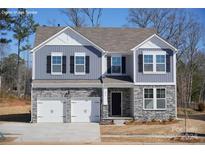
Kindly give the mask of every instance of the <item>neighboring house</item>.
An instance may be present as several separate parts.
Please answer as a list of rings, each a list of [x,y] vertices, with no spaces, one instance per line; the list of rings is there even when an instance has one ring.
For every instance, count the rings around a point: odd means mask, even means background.
[[[33,59],[32,86],[32,122],[98,122],[109,119],[125,119],[144,120],[176,118],[176,55],[177,49],[158,36],[153,29],[119,28],[82,28],[60,27],[38,27],[37,29],[34,48],[31,51]]]

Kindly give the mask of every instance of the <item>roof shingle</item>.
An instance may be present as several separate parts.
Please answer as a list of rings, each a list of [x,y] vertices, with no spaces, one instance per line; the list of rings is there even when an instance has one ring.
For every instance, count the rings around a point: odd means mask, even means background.
[[[136,46],[155,33],[155,29],[141,28],[72,28],[82,35],[106,51],[111,52],[122,52],[129,51]],[[45,41],[52,36],[66,27],[38,27],[36,33],[35,43],[34,47],[38,46],[41,43]]]

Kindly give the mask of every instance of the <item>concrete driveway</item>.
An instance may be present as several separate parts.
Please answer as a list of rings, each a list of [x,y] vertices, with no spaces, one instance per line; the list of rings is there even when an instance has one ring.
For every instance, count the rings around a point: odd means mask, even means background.
[[[96,144],[100,142],[100,129],[99,124],[95,123],[65,123],[67,124],[59,123],[39,123],[35,124],[25,123],[3,122],[0,122],[0,132],[6,137],[10,138],[14,138],[14,140],[10,143],[13,144]]]

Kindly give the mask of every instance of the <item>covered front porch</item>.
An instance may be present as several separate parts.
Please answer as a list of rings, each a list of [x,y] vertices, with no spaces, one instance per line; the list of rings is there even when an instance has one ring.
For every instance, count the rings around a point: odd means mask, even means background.
[[[102,90],[103,94],[101,118],[104,120],[104,119],[113,120],[125,120],[132,119],[133,115],[133,84],[131,79],[127,76],[122,76],[118,77],[114,76],[116,77],[107,77],[103,79],[103,88]]]

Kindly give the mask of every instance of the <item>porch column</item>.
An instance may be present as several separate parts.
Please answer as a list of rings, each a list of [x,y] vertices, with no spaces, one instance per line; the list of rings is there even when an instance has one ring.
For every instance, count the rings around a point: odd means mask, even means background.
[[[102,110],[102,116],[101,114],[102,118],[103,119],[104,119],[108,118],[109,114],[108,107],[108,88],[103,87],[102,90],[102,107],[101,112]]]
[[[103,93],[103,105],[108,105],[108,89],[106,88],[104,88],[102,89]]]

